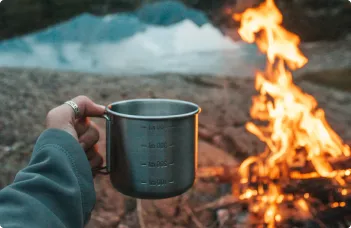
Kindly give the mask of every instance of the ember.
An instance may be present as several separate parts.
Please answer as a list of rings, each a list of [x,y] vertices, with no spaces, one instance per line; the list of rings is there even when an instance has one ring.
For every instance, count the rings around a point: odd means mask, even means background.
[[[291,71],[302,67],[309,61],[301,52],[298,47],[300,41],[298,36],[284,29],[281,25],[283,18],[273,0],[267,0],[256,8],[247,9],[244,13],[233,15],[233,19],[241,21],[239,33],[243,40],[250,43],[256,42],[261,52],[267,54],[267,65],[265,70],[256,73],[255,87],[259,94],[253,97],[253,104],[250,111],[251,117],[261,123],[257,124],[252,122],[246,123],[246,129],[266,144],[266,149],[261,154],[247,158],[238,169],[240,176],[239,180],[233,178],[233,195],[238,197],[240,201],[247,202],[249,211],[257,217],[261,218],[267,227],[277,227],[282,221],[294,219],[288,208],[293,208],[295,216],[302,220],[319,220],[317,215],[320,211],[345,207],[347,197],[351,190],[347,179],[351,173],[350,167],[342,163],[350,159],[350,147],[344,144],[341,139],[333,130],[326,121],[324,111],[318,107],[317,101],[310,95],[305,93],[293,83]],[[235,176],[236,168],[228,168],[207,169],[208,174],[226,178]],[[326,201],[321,195],[326,192]]]

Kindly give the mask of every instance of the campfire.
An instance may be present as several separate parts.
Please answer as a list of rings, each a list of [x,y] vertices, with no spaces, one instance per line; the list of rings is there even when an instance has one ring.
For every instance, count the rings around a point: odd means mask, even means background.
[[[252,99],[252,106],[250,112],[253,121],[246,124],[246,129],[264,142],[266,146],[264,151],[256,156],[249,157],[241,163],[239,167],[209,167],[198,170],[200,178],[215,176],[219,177],[222,181],[230,181],[232,185],[232,195],[239,203],[246,204],[251,217],[256,221],[251,223],[260,227],[278,227],[282,224],[290,221],[313,221],[322,228],[324,216],[332,216],[338,214],[343,208],[347,208],[350,189],[349,181],[351,172],[350,155],[350,149],[327,123],[324,111],[318,107],[318,103],[314,97],[305,93],[293,82],[292,71],[304,66],[308,61],[298,47],[300,41],[299,37],[283,28],[282,23],[283,17],[273,0],[267,0],[256,8],[251,8],[240,14],[234,14],[232,18],[241,22],[239,33],[242,39],[249,43],[256,42],[260,51],[267,55],[267,63],[265,71],[258,71],[255,76],[255,87],[258,92]]]

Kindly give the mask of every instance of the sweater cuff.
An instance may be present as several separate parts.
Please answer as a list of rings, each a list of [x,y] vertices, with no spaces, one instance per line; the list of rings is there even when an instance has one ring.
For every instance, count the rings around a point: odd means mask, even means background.
[[[62,153],[62,156],[67,156],[70,161],[72,168],[77,179],[78,180],[82,197],[82,201],[85,220],[86,223],[89,218],[92,210],[93,210],[96,200],[96,196],[94,186],[93,178],[91,168],[85,152],[77,140],[70,134],[64,130],[51,128],[46,130],[42,132],[37,141],[34,148],[33,153],[39,152],[41,147],[49,144],[53,145],[57,145],[61,147],[68,152],[70,156],[68,156],[64,153]]]

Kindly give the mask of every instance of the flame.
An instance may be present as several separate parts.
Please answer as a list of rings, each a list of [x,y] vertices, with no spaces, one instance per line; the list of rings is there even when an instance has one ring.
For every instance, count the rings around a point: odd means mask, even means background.
[[[252,122],[246,124],[247,130],[255,135],[266,144],[266,150],[260,155],[248,158],[240,165],[241,185],[249,186],[250,180],[267,177],[271,179],[287,180],[294,177],[298,179],[316,177],[333,178],[341,186],[345,185],[344,176],[350,175],[350,171],[342,172],[333,169],[327,158],[331,157],[350,156],[350,149],[327,123],[324,111],[318,107],[318,103],[314,97],[303,92],[299,87],[294,84],[291,71],[302,67],[309,61],[298,48],[300,41],[299,37],[282,27],[283,17],[273,0],[267,0],[256,8],[251,8],[240,14],[234,14],[232,18],[241,22],[239,33],[243,40],[249,43],[256,42],[260,51],[267,55],[266,70],[257,72],[255,76],[255,87],[259,94],[253,97],[250,114],[253,119],[264,121],[268,125],[260,126]],[[269,182],[266,190],[261,186],[257,187],[257,191],[248,187],[239,198],[246,199],[260,196],[260,204],[265,211],[264,220],[270,227],[274,227],[276,222],[282,221],[282,215],[278,213],[278,205],[282,200],[282,193],[280,184]],[[303,166],[309,162],[316,171],[309,176],[296,172],[292,172],[288,169],[284,171],[283,167]],[[307,211],[308,207],[306,200],[310,195],[306,194],[297,201],[300,208]],[[256,169],[255,176],[251,173]],[[294,198],[290,196],[286,200]]]

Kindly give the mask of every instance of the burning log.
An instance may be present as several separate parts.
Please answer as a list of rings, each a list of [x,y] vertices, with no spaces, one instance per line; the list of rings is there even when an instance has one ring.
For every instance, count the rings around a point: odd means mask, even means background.
[[[219,182],[228,183],[233,182],[231,181],[240,179],[239,172],[239,166],[235,166],[221,165],[223,166],[200,167],[197,174],[197,177],[203,180],[213,180],[215,177]],[[305,176],[307,180],[312,179],[317,179],[321,177],[315,172],[310,162],[306,164],[308,165],[295,169],[291,174],[291,179],[303,179]],[[328,162],[330,163],[334,170],[342,170],[345,172],[345,176],[351,176],[351,157],[343,157],[341,158],[328,158]],[[297,175],[304,175],[301,177],[297,177]]]
[[[257,72],[255,86],[259,94],[253,97],[250,113],[253,120],[245,125],[247,130],[258,137],[266,146],[264,151],[259,155],[246,158],[238,167],[233,166],[211,167],[199,169],[198,177],[203,178],[214,177],[219,181],[232,183],[232,194],[239,199],[242,203],[247,202],[249,211],[253,215],[258,216],[264,224],[271,228],[285,220],[294,218],[302,220],[320,221],[314,217],[320,212],[335,208],[342,208],[346,206],[346,200],[350,199],[351,150],[328,124],[323,110],[318,107],[318,103],[313,96],[305,93],[293,83],[292,73],[288,69],[294,70],[303,67],[308,61],[298,48],[300,38],[282,27],[282,16],[273,0],[267,0],[256,8],[250,9],[241,14],[236,14],[232,17],[242,23],[238,33],[244,40],[250,43],[256,42],[260,50],[267,54],[267,66],[264,72]]]
[[[316,210],[323,209],[322,205],[326,207],[345,207],[346,203],[343,198],[349,195],[347,179],[350,174],[350,169],[341,169],[337,166],[351,155],[350,147],[344,144],[341,139],[328,124],[323,110],[318,107],[318,103],[313,96],[305,93],[295,85],[290,71],[303,67],[308,61],[299,49],[300,37],[286,30],[282,25],[283,17],[273,0],[267,0],[256,8],[250,9],[241,14],[234,14],[233,18],[241,22],[239,33],[244,40],[250,43],[256,42],[260,50],[267,55],[267,66],[265,71],[256,73],[255,87],[259,94],[253,97],[253,104],[250,111],[251,117],[265,124],[258,124],[251,122],[246,124],[247,130],[255,135],[266,144],[266,150],[261,154],[255,157],[249,157],[240,165],[239,172],[241,176],[237,193],[240,199],[250,199],[250,212],[258,212],[268,227],[275,227],[277,223],[282,222],[282,206],[293,204],[298,211],[302,211],[312,217]],[[324,197],[313,198],[318,191],[315,184],[319,179],[328,182],[326,186],[332,186]],[[314,186],[311,190],[301,187],[301,182],[308,186]],[[328,157],[341,158],[335,161],[331,161]],[[347,164],[342,166],[349,168]],[[288,189],[292,193],[287,193]],[[339,190],[341,194],[336,194]]]

